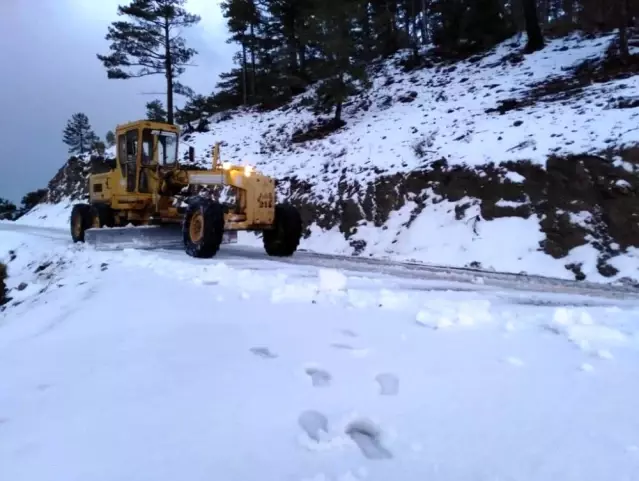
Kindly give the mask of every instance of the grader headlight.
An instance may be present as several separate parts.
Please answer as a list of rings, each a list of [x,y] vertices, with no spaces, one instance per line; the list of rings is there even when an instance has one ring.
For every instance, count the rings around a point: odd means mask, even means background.
[[[250,177],[253,171],[253,167],[249,165],[248,165],[244,167],[244,174],[246,177]]]

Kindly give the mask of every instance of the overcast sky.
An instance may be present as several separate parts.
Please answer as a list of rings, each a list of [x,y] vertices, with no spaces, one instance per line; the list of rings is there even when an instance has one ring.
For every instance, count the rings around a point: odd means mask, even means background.
[[[146,102],[160,96],[149,96],[142,93],[164,91],[162,76],[125,80],[109,80],[95,53],[108,53],[108,42],[104,39],[109,24],[117,18],[117,5],[130,2],[125,0],[2,0],[0,19],[0,63],[2,70],[0,77],[0,105],[2,109],[0,152],[0,196],[18,203],[26,192],[45,187],[47,183],[68,158],[68,147],[62,143],[62,131],[71,115],[80,111],[87,114],[96,133],[102,137],[117,124],[144,117]],[[235,46],[226,43],[227,31],[219,6],[220,0],[188,0],[186,9],[201,16],[202,22],[184,32],[190,45],[199,52],[193,61],[198,67],[190,67],[180,80],[200,93],[209,93],[214,90],[219,74],[231,67]]]

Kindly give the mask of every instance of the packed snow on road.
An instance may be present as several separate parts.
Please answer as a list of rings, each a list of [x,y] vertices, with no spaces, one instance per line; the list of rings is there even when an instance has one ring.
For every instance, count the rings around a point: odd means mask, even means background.
[[[10,481],[175,481],[283,481],[634,480],[639,479],[639,387],[639,298],[516,291],[487,285],[349,270],[231,255],[232,246],[206,262],[190,258],[181,252],[136,251],[102,252],[71,244],[67,237],[7,230],[0,233],[0,260],[8,265],[9,301],[0,314],[0,479]]]

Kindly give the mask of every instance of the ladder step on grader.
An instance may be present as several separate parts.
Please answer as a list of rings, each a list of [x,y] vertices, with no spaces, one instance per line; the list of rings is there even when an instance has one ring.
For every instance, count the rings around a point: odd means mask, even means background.
[[[219,143],[213,148],[213,167],[208,170],[188,170],[178,163],[178,148],[179,130],[175,125],[150,121],[138,121],[117,126],[116,131],[116,159],[104,161],[99,172],[92,171],[89,177],[89,202],[73,205],[70,221],[71,235],[74,242],[85,242],[100,249],[180,247],[191,257],[208,258],[215,256],[222,244],[236,243],[238,231],[262,232],[264,248],[268,255],[281,257],[292,256],[297,249],[302,235],[302,221],[299,212],[291,205],[276,203],[275,183],[271,178],[256,171],[250,166],[235,165],[220,161]],[[194,162],[194,149],[189,146],[189,159]]]

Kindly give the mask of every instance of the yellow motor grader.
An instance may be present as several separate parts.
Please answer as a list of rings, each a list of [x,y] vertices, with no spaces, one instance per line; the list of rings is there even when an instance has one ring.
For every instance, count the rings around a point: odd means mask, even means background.
[[[221,244],[237,242],[237,231],[262,231],[265,251],[270,256],[291,256],[297,249],[302,233],[302,221],[299,213],[293,206],[277,203],[274,181],[247,165],[235,165],[220,161],[219,143],[212,150],[212,168],[208,170],[187,170],[178,161],[179,128],[171,124],[151,121],[136,121],[116,127],[116,155],[114,160],[106,160],[102,172],[92,172],[89,177],[89,203],[74,204],[70,218],[71,235],[74,242],[86,242],[97,247],[114,245],[120,248],[126,246],[157,247],[178,242],[191,257],[210,258],[216,255]],[[189,160],[193,163],[195,156],[193,147],[188,147]]]

